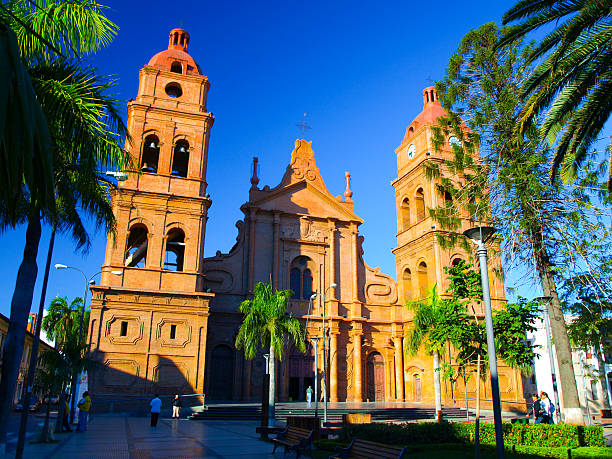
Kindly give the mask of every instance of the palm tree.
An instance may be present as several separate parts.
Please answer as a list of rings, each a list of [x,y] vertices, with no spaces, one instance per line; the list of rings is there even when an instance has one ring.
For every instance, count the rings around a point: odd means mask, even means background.
[[[441,393],[440,358],[444,351],[447,340],[433,334],[442,322],[444,322],[446,309],[445,307],[445,300],[440,297],[437,290],[437,283],[432,288],[428,290],[426,298],[407,302],[406,307],[413,312],[412,325],[408,332],[405,342],[405,351],[408,355],[412,356],[416,355],[421,347],[425,345],[425,350],[429,353],[433,355],[434,389],[435,405],[436,416],[439,420],[442,408]]]
[[[6,119],[6,113],[37,113],[42,110],[47,127],[32,123],[29,138],[18,130],[8,137],[0,121],[0,151],[3,147],[8,159],[0,173],[16,180],[19,193],[6,196],[0,192],[0,226],[4,229],[26,222],[26,243],[11,304],[10,322],[4,349],[0,391],[0,443],[6,443],[6,428],[23,348],[27,318],[30,309],[37,272],[36,258],[41,235],[41,220],[54,224],[61,231],[70,231],[78,246],[86,250],[89,245],[89,237],[81,219],[81,213],[94,216],[99,226],[104,225],[114,231],[114,218],[108,199],[107,185],[99,180],[98,173],[106,168],[119,169],[129,164],[129,158],[119,143],[127,131],[116,107],[116,101],[106,95],[112,81],[98,77],[92,67],[78,60],[84,55],[94,53],[109,43],[118,28],[103,15],[103,8],[93,0],[84,0],[77,2],[50,0],[40,4],[27,1],[13,1],[0,5],[0,52],[19,50],[20,64],[28,73],[18,81],[31,84],[36,98],[13,98],[8,102],[16,104],[0,106],[0,120]],[[42,131],[48,130],[51,161],[34,164],[35,181],[40,174],[42,183],[49,172],[52,182],[46,189],[31,187],[28,169],[18,165],[29,161],[19,147],[39,139],[35,152],[45,153]],[[21,75],[17,59],[13,58],[9,72]],[[19,127],[28,120],[22,117],[22,121],[15,121]]]
[[[299,320],[287,313],[287,301],[294,293],[290,290],[286,290],[274,292],[270,284],[260,282],[255,285],[253,299],[243,301],[240,306],[240,311],[244,316],[235,343],[238,350],[244,348],[245,357],[253,360],[259,348],[269,348],[269,369],[270,379],[269,402],[269,425],[274,426],[275,380],[275,358],[282,360],[285,338],[291,338],[300,352],[305,352],[305,332]]]
[[[610,20],[612,0],[591,1],[581,0],[520,0],[503,17],[504,24],[515,23],[507,31],[499,46],[515,43],[529,33],[542,27],[553,27],[529,56],[532,62],[542,59],[531,76],[524,84],[522,90],[526,102],[521,115],[520,131],[544,113],[545,118],[540,130],[542,137],[553,143],[558,140],[552,171],[556,175],[560,167],[563,179],[572,179],[576,174],[576,170],[587,155],[590,147],[596,140],[612,111],[612,49],[610,45],[612,38],[612,24]],[[612,191],[612,177],[607,184]]]

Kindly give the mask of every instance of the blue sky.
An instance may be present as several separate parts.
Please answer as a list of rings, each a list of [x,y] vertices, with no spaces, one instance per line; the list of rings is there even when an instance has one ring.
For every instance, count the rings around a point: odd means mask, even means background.
[[[117,95],[125,114],[125,102],[136,96],[139,70],[157,52],[166,48],[170,29],[181,25],[191,34],[190,52],[212,83],[207,107],[216,117],[209,150],[208,190],[213,201],[207,228],[205,252],[208,257],[218,250],[226,252],[236,240],[235,222],[243,217],[238,207],[247,200],[252,156],[260,157],[260,187],[277,185],[288,163],[295,139],[302,135],[296,125],[306,111],[311,128],[306,139],[312,140],[317,164],[332,195],[344,192],[344,172],[351,171],[356,213],[366,221],[360,229],[365,238],[365,261],[394,276],[396,270],[391,250],[395,245],[396,222],[393,190],[390,183],[396,176],[395,148],[401,143],[407,125],[422,109],[421,90],[443,76],[448,59],[465,33],[488,21],[497,21],[512,2],[483,1],[407,2],[290,1],[210,2],[194,1],[164,2],[152,0],[147,2],[100,1],[110,7],[108,15],[121,29],[113,43],[91,60],[101,74],[114,74],[118,80]],[[106,243],[105,231],[89,226],[94,235],[92,249],[86,254],[76,252],[68,236],[59,236],[52,261],[78,267],[90,275],[98,272],[103,261]],[[23,249],[25,227],[2,234],[5,261],[0,266],[0,312],[8,316],[14,284]],[[77,271],[51,271],[46,303],[55,296],[82,296],[85,282]],[[45,228],[39,252],[39,275],[32,308],[37,310],[50,228]]]

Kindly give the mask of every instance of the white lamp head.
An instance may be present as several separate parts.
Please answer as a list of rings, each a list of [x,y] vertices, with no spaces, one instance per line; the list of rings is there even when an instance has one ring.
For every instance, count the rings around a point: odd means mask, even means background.
[[[123,273],[123,271],[119,270],[114,270],[109,272],[111,272],[111,274],[116,275],[122,275]]]
[[[310,295],[310,300],[314,300],[317,296],[318,294],[317,292],[313,292],[311,296]]]
[[[337,284],[335,283],[333,283],[329,286],[332,288],[336,288],[337,286]]]
[[[493,227],[482,226],[480,227],[470,228],[462,233],[473,242],[478,244],[478,243],[482,242],[483,244],[486,243],[495,232],[497,230]]]
[[[55,264],[55,268],[58,269],[67,269],[68,267],[67,265],[59,264]]]

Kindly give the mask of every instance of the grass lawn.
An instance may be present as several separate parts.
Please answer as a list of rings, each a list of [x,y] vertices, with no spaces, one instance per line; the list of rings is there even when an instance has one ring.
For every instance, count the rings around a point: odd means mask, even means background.
[[[429,444],[427,445],[417,445],[410,447],[408,457],[422,459],[441,459],[456,458],[460,459],[467,458],[472,459],[474,456],[474,446],[461,444]],[[529,446],[517,446],[515,453],[508,449],[506,449],[506,459],[516,459],[539,458],[546,457],[563,459],[568,458],[567,448],[544,448]],[[607,458],[612,459],[612,448],[602,447],[580,447],[571,450],[571,459],[596,458]],[[322,443],[319,448],[313,452],[313,458],[318,459],[328,458],[333,452],[333,448]],[[481,446],[481,459],[497,459],[495,447],[489,446]]]

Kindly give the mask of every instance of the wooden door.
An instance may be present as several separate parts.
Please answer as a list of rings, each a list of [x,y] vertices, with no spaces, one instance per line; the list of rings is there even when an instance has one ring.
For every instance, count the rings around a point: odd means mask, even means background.
[[[367,398],[370,401],[385,401],[385,390],[384,367],[384,360],[381,354],[375,351],[368,356],[366,368],[367,392]]]
[[[421,401],[421,379],[420,375],[415,374],[414,376],[413,374],[414,394],[414,401]]]
[[[222,345],[216,347],[212,353],[212,362],[210,387],[211,391],[210,398],[216,400],[232,400],[234,360],[233,350],[227,346]]]

